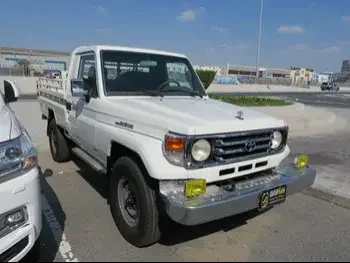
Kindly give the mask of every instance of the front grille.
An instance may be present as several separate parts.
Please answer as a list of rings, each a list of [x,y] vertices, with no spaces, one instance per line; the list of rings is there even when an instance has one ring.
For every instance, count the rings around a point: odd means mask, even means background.
[[[273,132],[272,130],[268,131],[256,131],[249,133],[239,134],[234,134],[219,138],[215,138],[215,146],[213,154],[214,160],[218,162],[231,162],[236,161],[240,159],[251,158],[258,156],[266,155],[270,153],[271,148],[271,140]]]

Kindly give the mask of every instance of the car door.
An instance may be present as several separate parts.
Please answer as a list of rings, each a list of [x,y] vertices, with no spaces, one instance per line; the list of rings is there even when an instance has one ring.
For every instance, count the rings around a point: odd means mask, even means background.
[[[80,147],[92,155],[95,150],[95,130],[96,114],[93,108],[94,101],[96,98],[91,97],[89,101],[87,101],[85,96],[72,96],[72,109],[69,115],[69,119],[71,126],[71,135],[74,140],[78,143]],[[81,55],[79,67],[78,74],[77,78],[83,80],[85,90],[98,88],[96,83],[95,60],[95,56],[92,52],[91,54],[87,54]]]

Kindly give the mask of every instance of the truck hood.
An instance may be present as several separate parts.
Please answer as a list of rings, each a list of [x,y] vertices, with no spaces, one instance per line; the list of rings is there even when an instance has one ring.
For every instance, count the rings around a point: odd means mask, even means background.
[[[0,103],[0,143],[6,141],[16,138],[21,135],[21,129],[19,124],[12,111],[6,104],[2,103]]]
[[[134,125],[134,129],[139,129],[142,133],[144,126],[152,127],[164,131],[170,131],[182,134],[194,135],[197,134],[210,134],[270,128],[282,127],[286,125],[285,121],[277,119],[271,116],[246,108],[241,107],[220,101],[207,98],[177,97],[167,97],[161,98],[157,97],[127,98],[107,98],[109,106],[105,105],[102,107],[108,107],[110,112],[110,106],[115,114],[125,121],[129,122]],[[243,112],[242,119],[236,118],[238,110]],[[127,116],[127,118],[122,117]]]

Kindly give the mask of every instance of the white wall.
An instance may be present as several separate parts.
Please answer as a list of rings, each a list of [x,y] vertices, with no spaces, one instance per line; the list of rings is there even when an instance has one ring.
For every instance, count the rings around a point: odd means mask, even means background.
[[[36,94],[36,83],[38,78],[34,77],[24,77],[4,76],[0,76],[0,88],[3,92],[4,87],[3,87],[5,78],[7,80],[13,81],[17,86],[20,90],[21,94],[27,95],[31,94],[30,95]]]

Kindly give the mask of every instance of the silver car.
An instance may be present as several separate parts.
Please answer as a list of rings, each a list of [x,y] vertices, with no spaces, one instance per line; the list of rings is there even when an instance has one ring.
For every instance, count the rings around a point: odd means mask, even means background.
[[[323,82],[321,85],[321,89],[322,91],[326,90],[331,91],[339,91],[339,85],[335,84],[337,83],[331,82]]]

